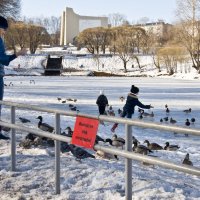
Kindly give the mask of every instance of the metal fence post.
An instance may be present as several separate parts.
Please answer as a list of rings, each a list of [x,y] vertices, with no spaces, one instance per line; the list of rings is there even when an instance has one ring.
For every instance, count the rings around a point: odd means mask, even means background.
[[[60,141],[56,140],[55,141],[55,174],[56,190],[56,194],[60,194]],[[60,134],[60,114],[56,113],[55,118],[55,134]]]
[[[16,171],[16,137],[15,130],[13,127],[11,130],[11,171]],[[15,124],[15,106],[11,106],[11,123],[14,124]]]
[[[126,158],[125,161],[125,185],[126,183],[125,188],[125,197],[126,195],[125,199],[127,200],[131,200],[132,198],[132,159],[130,159]],[[128,151],[132,151],[132,127],[130,125],[126,124],[125,125],[125,150]]]

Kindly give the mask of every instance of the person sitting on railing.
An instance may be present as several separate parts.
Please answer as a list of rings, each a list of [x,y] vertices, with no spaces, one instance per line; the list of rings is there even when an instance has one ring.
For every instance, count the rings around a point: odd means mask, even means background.
[[[6,19],[4,17],[0,16],[0,100],[3,100],[4,86],[4,84],[3,77],[5,73],[4,70],[4,65],[8,66],[10,62],[16,58],[20,55],[25,55],[27,50],[23,49],[16,53],[11,55],[7,55],[5,51],[5,47],[4,44],[3,39],[6,33],[6,31],[8,27],[8,23]],[[7,137],[2,135],[1,130],[1,126],[0,129],[0,139],[4,138],[4,137],[8,138]],[[1,115],[1,104],[0,106],[0,117]]]
[[[133,84],[130,91],[130,92],[127,97],[126,103],[125,104],[123,108],[123,113],[122,111],[121,117],[123,118],[127,116],[127,118],[132,118],[133,113],[134,115],[135,106],[137,106],[144,109],[149,109],[154,107],[150,105],[145,105],[140,102],[137,95],[138,95],[139,91],[139,88],[134,86]],[[112,128],[111,131],[114,132],[118,125],[118,123],[115,123]]]

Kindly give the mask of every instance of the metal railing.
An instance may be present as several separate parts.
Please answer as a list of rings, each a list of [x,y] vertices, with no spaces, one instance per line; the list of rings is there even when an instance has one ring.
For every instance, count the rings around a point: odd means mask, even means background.
[[[94,147],[95,150],[101,150],[105,152],[120,156],[125,157],[125,190],[126,200],[132,200],[132,160],[142,161],[143,162],[164,167],[165,168],[173,169],[181,172],[188,173],[194,175],[200,176],[200,169],[192,166],[183,165],[179,165],[170,161],[144,155],[139,154],[132,152],[132,132],[131,127],[134,126],[146,128],[155,129],[163,131],[168,131],[185,134],[195,135],[200,136],[200,130],[198,129],[185,128],[177,126],[172,126],[155,123],[136,120],[105,116],[103,115],[97,116],[80,113],[69,111],[64,111],[55,109],[43,108],[36,106],[29,105],[17,103],[12,102],[0,101],[0,104],[12,107],[11,108],[11,123],[0,121],[0,126],[11,127],[11,170],[14,171],[16,170],[16,141],[15,130],[18,130],[35,134],[42,137],[46,137],[55,140],[55,183],[56,187],[55,192],[56,194],[60,194],[60,141],[66,142],[70,142],[71,138],[64,136],[60,135],[60,115],[76,117],[76,116],[80,116],[88,118],[97,119],[104,121],[125,124],[125,150],[120,150],[115,148],[96,145]],[[53,134],[24,126],[15,124],[15,112],[16,108],[21,108],[51,113],[55,114],[55,134]]]

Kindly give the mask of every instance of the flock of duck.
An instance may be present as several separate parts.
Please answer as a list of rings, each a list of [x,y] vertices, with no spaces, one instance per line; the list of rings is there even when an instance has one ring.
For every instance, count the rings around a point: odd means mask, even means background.
[[[132,137],[133,146],[132,149],[133,152],[145,155],[149,155],[151,156],[154,151],[164,150],[169,151],[175,151],[181,148],[177,145],[173,145],[168,142],[165,143],[165,146],[162,146],[156,143],[151,143],[147,140],[144,141],[144,144],[146,144],[146,146],[142,144],[133,136]],[[67,142],[61,142],[61,147],[60,149],[62,153],[69,152],[71,152],[74,157],[79,161],[86,158],[95,158],[95,156],[84,149],[80,147],[76,146],[72,144],[68,144]],[[33,145],[37,146],[38,145],[43,145],[44,143],[50,145],[50,146],[54,146],[54,141],[50,139],[37,137],[33,134],[29,133],[26,137],[25,140],[20,143],[20,147],[21,146],[25,148],[30,148],[32,144]],[[123,149],[124,145],[125,145],[125,141],[123,138],[119,137],[115,134],[111,138],[107,138],[105,139],[98,135],[96,135],[95,145],[101,142],[101,143],[110,145],[117,148],[119,147]],[[39,119],[38,126],[38,128],[44,131],[47,131],[51,133],[54,131],[54,128],[48,124],[43,122],[43,120],[42,116],[38,116],[37,119]],[[114,155],[98,150],[97,152],[96,150],[96,155],[107,159],[111,159],[114,158],[118,160],[118,156]],[[64,132],[60,134],[68,137],[72,137],[73,136],[73,132],[71,128],[72,127],[67,127]],[[187,153],[182,163],[185,164],[189,165],[193,165],[191,160],[189,158],[189,153]],[[25,118],[20,118],[22,119],[24,124],[25,123],[30,122],[27,120],[24,121]]]
[[[132,139],[133,143],[132,152],[139,153],[145,155],[149,155],[155,151],[164,150],[171,151],[175,151],[181,148],[177,145],[172,145],[166,142],[164,147],[156,143],[151,143],[147,140],[143,141],[146,146],[141,144],[133,135]],[[61,142],[61,152],[71,152],[74,157],[78,160],[84,159],[89,157],[94,158],[96,157],[90,153],[82,148],[66,142]],[[48,145],[54,146],[54,141],[50,139],[46,138],[41,138],[29,133],[25,138],[25,140],[20,143],[20,147],[21,146],[25,148],[29,148],[33,145],[39,145],[44,144],[44,140]],[[108,138],[104,139],[97,134],[95,142],[97,144],[100,142],[106,143],[117,148],[119,147],[123,148],[125,144],[124,138],[118,137],[115,133],[112,138]],[[38,116],[37,119],[39,120],[38,124],[38,128],[45,131],[53,133],[55,128],[48,124],[43,122],[42,116]],[[166,116],[160,119],[160,123],[167,122],[175,125],[178,121],[169,116],[170,110],[166,103],[165,108]],[[144,110],[139,108],[138,111],[139,115],[138,116],[139,119],[142,119],[146,117],[154,117],[154,112],[149,113],[144,111]],[[118,159],[117,155],[113,155],[100,151],[95,152],[97,155],[108,159],[113,158]],[[72,137],[73,133],[72,129],[68,126],[61,134],[68,137]],[[64,99],[57,97],[58,102],[62,103],[73,102],[77,102],[77,99],[68,98]],[[196,119],[192,117],[190,120],[188,117],[185,121],[185,126],[189,127],[190,125],[195,123]],[[182,163],[189,165],[193,165],[192,161],[190,161],[189,157],[189,153],[187,153]],[[107,115],[115,116],[115,113],[111,105],[107,111]],[[19,120],[23,123],[27,123],[31,122],[30,120],[19,116]],[[69,108],[73,111],[79,111],[76,106],[70,103]],[[186,114],[192,113],[192,108],[190,108],[182,111]],[[118,109],[118,115],[122,114],[122,109]],[[126,99],[120,96],[120,101],[124,101]],[[30,84],[35,84],[35,81],[30,80]],[[9,137],[1,138],[0,134],[0,139],[9,139]]]

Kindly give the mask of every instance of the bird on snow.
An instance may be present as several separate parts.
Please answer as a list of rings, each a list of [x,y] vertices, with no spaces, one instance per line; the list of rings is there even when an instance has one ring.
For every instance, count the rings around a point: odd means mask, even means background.
[[[189,158],[189,153],[187,153],[182,163],[182,164],[189,165],[193,166],[192,160],[191,162]]]
[[[190,122],[191,120],[191,123],[194,123],[196,121],[195,118],[191,118]]]
[[[147,140],[145,140],[144,143],[146,143],[148,148],[151,150],[162,150],[163,148],[163,147],[156,143],[151,143]]]
[[[167,122],[169,119],[170,118],[166,117],[162,119],[165,119],[163,120]]]
[[[170,119],[170,123],[173,124],[177,123],[177,121],[171,117]]]
[[[25,118],[21,117],[19,117],[19,119],[22,123],[26,123],[31,122],[31,121]]]
[[[186,113],[186,114],[191,113],[192,109],[190,108],[182,111]]]
[[[119,98],[122,103],[125,99],[125,97],[121,96]]]
[[[113,138],[112,139],[108,138],[104,141],[107,142],[112,146],[118,147],[122,147],[122,149],[125,144],[125,140],[122,138],[118,138],[117,135],[113,135]]]
[[[170,145],[169,142],[166,142],[165,145],[164,150],[175,151],[179,149],[180,147],[177,145]]]
[[[98,156],[106,159],[112,159],[116,158],[114,159],[118,160],[120,159],[116,156],[118,155],[112,155],[114,154],[107,153],[101,150],[97,150],[96,153]]]
[[[95,144],[98,144],[101,140],[101,142],[105,142],[105,140],[101,137],[98,135],[96,135]]]
[[[44,131],[47,131],[51,133],[54,131],[54,127],[50,126],[49,124],[41,122],[43,121],[43,120],[42,116],[39,116],[35,119],[39,119],[38,126],[38,128]]]
[[[189,119],[186,119],[185,125],[189,127],[190,126],[190,122]]]
[[[10,138],[6,136],[4,136],[1,132],[0,135],[0,141],[1,139],[4,140],[9,140]]]
[[[71,145],[70,143],[69,148],[74,157],[76,157],[77,160],[81,161],[81,159],[90,158],[94,158],[95,160],[95,156],[91,154],[82,148],[74,145],[72,143]]]
[[[138,145],[138,143],[136,142],[132,143],[135,145],[132,147],[132,150],[136,153],[142,154],[145,155],[149,155],[147,154],[152,153],[154,152],[147,147],[143,145]]]

